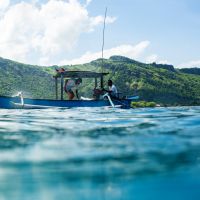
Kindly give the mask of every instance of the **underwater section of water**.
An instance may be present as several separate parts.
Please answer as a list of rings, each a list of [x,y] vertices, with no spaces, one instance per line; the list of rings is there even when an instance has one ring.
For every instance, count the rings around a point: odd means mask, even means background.
[[[108,199],[141,200],[153,200],[158,199],[167,200],[184,199],[200,200],[200,107],[178,107],[176,108],[132,109],[127,110],[106,108],[87,108],[32,110],[0,110],[0,200],[52,200],[56,199],[63,200],[93,199],[98,200]]]

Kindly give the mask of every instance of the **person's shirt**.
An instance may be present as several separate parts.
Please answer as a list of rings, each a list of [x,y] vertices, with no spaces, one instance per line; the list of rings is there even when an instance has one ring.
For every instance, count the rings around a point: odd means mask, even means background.
[[[117,89],[115,85],[111,85],[113,86],[109,86],[109,90],[112,96],[117,97],[117,93],[118,93]]]
[[[78,86],[80,86],[76,84],[74,79],[69,79],[66,84],[65,87],[65,89],[68,91],[73,89],[71,88],[75,88],[78,89]]]

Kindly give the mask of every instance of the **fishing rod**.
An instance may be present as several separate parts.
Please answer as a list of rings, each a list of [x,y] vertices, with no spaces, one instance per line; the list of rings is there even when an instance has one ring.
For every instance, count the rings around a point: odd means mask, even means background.
[[[107,13],[107,7],[106,7],[104,19],[103,33],[103,37],[102,48],[102,74],[103,72],[103,68],[104,60],[103,62],[104,56],[104,50],[105,36],[105,28]]]

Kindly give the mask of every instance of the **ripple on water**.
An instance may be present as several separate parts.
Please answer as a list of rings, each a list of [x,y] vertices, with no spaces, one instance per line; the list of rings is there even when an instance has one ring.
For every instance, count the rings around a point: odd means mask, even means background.
[[[52,180],[52,175],[56,175],[56,179],[64,179],[70,181],[92,180],[96,182],[105,182],[109,180],[128,179],[140,176],[145,176],[155,174],[164,174],[184,168],[192,167],[196,167],[200,165],[200,114],[200,108],[186,107],[181,108],[164,108],[127,110],[100,108],[50,109],[44,110],[0,110],[0,156],[1,160],[0,165],[0,180],[12,175],[19,171],[23,174],[30,170],[34,170],[34,176],[39,176],[40,181],[44,179]]]

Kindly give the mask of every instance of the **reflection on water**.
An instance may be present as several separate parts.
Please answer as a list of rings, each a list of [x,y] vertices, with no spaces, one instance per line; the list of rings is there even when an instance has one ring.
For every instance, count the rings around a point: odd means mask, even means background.
[[[200,193],[199,189],[200,183],[200,107],[182,107],[178,108],[165,108],[128,110],[104,108],[49,109],[45,110],[0,110],[0,200],[9,199],[25,200],[29,199],[46,200],[60,199],[58,200],[71,199],[160,199],[192,199],[200,199]]]

